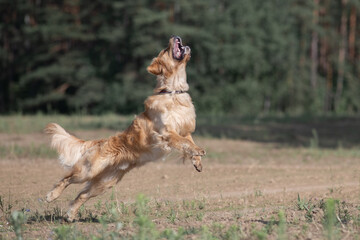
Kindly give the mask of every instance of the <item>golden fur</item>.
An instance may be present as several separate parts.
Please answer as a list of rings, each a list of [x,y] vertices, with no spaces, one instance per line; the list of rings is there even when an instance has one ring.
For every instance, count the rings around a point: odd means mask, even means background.
[[[80,206],[90,198],[97,196],[113,186],[122,179],[125,173],[148,162],[157,160],[166,157],[173,148],[182,153],[184,159],[190,159],[198,172],[202,171],[201,156],[205,155],[205,151],[194,143],[191,134],[195,129],[195,110],[190,95],[186,92],[189,88],[186,78],[186,65],[190,58],[190,47],[182,47],[180,37],[172,37],[169,42],[169,46],[160,52],[147,69],[151,73],[157,76],[157,85],[154,91],[154,95],[148,97],[145,102],[145,111],[135,118],[131,125],[124,131],[106,139],[86,141],[78,139],[65,131],[62,127],[55,123],[48,124],[44,131],[51,136],[51,146],[58,151],[60,160],[63,166],[70,169],[69,174],[59,181],[46,196],[47,203],[57,199],[66,187],[73,183],[87,183],[85,187],[71,204],[66,216],[67,221],[73,221]]]

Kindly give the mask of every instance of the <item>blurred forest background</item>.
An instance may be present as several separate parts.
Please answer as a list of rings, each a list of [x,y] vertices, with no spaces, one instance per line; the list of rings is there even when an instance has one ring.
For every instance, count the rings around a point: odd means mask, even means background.
[[[113,112],[122,114],[135,113],[143,110],[143,102],[155,85],[155,77],[146,72],[146,65],[167,45],[169,37],[174,34],[182,37],[184,43],[192,47],[192,59],[188,66],[188,81],[191,87],[190,91],[198,111],[204,113],[228,113],[246,115],[281,113],[298,115],[305,114],[357,114],[360,110],[360,0],[275,0],[271,1],[255,0],[125,0],[121,1],[109,0],[60,0],[56,1],[40,0],[0,0],[0,113],[75,113],[98,114]]]

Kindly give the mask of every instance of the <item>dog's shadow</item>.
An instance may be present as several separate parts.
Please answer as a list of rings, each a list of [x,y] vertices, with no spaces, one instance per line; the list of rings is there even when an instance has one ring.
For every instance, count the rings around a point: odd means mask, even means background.
[[[41,223],[45,222],[66,224],[67,223],[73,223],[68,221],[67,220],[64,216],[55,216],[52,214],[44,214],[46,215],[36,216],[32,216],[28,217],[27,222],[27,224],[32,224]],[[91,223],[100,223],[99,217],[97,216],[93,217],[86,217],[80,218],[72,222]]]

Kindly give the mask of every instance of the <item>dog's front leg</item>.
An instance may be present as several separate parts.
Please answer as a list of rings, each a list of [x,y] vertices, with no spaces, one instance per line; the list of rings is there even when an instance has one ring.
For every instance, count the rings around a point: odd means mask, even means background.
[[[191,157],[184,155],[184,161],[189,158],[190,158],[191,161],[193,165],[198,172],[201,172],[202,170],[201,156],[198,155],[194,156],[189,156]],[[189,134],[185,137],[194,144],[196,145],[191,135],[192,134]]]
[[[184,153],[185,155],[190,157],[195,156],[203,156],[206,154],[205,150],[196,145],[193,140],[190,134],[189,134],[185,137],[180,136],[180,135],[173,131],[169,131],[165,136],[165,139],[170,147],[178,150]]]

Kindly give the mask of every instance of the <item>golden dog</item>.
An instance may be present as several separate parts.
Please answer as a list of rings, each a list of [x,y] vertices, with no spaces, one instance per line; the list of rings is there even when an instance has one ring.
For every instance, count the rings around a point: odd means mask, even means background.
[[[160,52],[147,69],[151,73],[157,76],[157,85],[153,94],[145,100],[145,111],[135,118],[131,125],[124,131],[106,139],[85,141],[72,136],[56,123],[49,123],[44,130],[51,136],[51,146],[58,151],[60,161],[64,167],[70,168],[70,173],[60,180],[46,196],[46,201],[50,202],[58,198],[65,188],[73,183],[86,183],[85,187],[71,204],[70,208],[66,214],[65,219],[69,221],[73,221],[80,206],[90,198],[97,196],[113,186],[129,171],[135,167],[141,166],[148,162],[157,160],[166,157],[173,148],[182,153],[183,158],[191,160],[197,171],[202,171],[201,156],[205,156],[205,151],[194,143],[191,134],[195,129],[195,110],[190,96],[187,92],[189,88],[186,76],[186,65],[190,58],[191,49],[187,46],[183,46],[180,37],[175,36],[170,39],[168,47]]]

